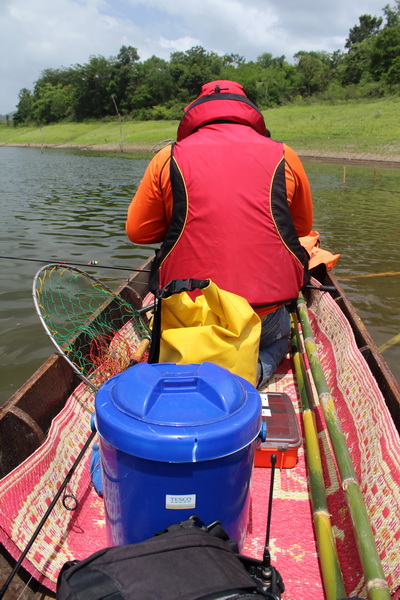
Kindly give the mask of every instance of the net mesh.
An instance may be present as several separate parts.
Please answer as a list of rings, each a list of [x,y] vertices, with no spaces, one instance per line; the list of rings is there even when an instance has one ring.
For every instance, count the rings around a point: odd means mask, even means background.
[[[57,346],[77,371],[89,379],[97,387],[109,378],[127,368],[132,360],[138,360],[136,355],[140,342],[150,338],[150,331],[145,321],[134,307],[99,281],[80,270],[68,266],[50,265],[40,270],[35,277],[34,288],[35,303],[40,317],[48,333]]]

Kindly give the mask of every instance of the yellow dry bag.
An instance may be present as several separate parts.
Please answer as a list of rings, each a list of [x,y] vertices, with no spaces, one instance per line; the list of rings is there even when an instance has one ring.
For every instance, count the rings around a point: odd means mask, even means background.
[[[158,362],[170,362],[180,364],[202,363],[208,361],[215,363],[244,378],[255,386],[261,327],[261,321],[245,298],[220,289],[210,280],[206,280],[201,292],[194,300],[186,293],[177,293],[161,300],[161,332]]]

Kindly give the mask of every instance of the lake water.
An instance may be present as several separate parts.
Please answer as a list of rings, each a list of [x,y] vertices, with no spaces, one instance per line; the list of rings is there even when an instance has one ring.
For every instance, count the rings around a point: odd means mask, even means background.
[[[145,258],[153,254],[153,247],[133,246],[126,237],[124,229],[127,208],[148,161],[90,154],[85,152],[1,147],[0,152],[0,261],[0,403],[4,402],[53,351],[52,345],[45,334],[34,309],[32,298],[32,283],[35,273],[43,264],[54,260],[87,264],[90,260],[97,260],[101,266],[139,267]],[[334,273],[339,276],[400,271],[400,169],[348,166],[344,169],[340,164],[304,163],[313,191],[315,219],[314,228],[320,232],[323,247],[342,254]],[[400,275],[340,280],[378,346],[400,333]],[[115,288],[128,275],[127,271],[87,267],[92,274]],[[400,380],[400,343],[385,350],[384,356],[396,377]]]

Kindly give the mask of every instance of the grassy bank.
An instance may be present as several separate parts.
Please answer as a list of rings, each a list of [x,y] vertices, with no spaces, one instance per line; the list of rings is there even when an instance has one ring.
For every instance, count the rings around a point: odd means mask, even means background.
[[[398,118],[400,110],[400,98],[391,98],[362,103],[350,103],[339,105],[294,105],[263,111],[267,125],[271,131],[273,138],[283,140],[299,152],[307,155],[344,156],[357,155],[376,159],[400,161],[400,128]],[[149,121],[141,122],[124,120],[121,127],[117,119],[112,122],[94,122],[81,123],[67,122],[48,126],[15,128],[2,123],[0,127],[0,144],[76,146],[96,149],[129,151],[152,148],[156,144],[166,139],[175,138],[178,122],[170,121]]]
[[[33,126],[16,128],[4,125],[0,126],[0,144],[21,144],[68,145],[85,147],[115,145],[119,146],[122,139],[122,146],[136,146],[146,148],[150,147],[164,139],[175,137],[177,123],[164,121],[126,121],[122,123],[122,138],[120,132],[120,123],[116,120],[111,122],[100,122],[96,121],[80,123],[72,122],[66,122],[40,127]]]
[[[275,139],[282,139],[298,150],[311,150],[373,154],[379,154],[400,157],[400,126],[399,122],[400,98],[389,100],[385,99],[368,103],[355,103],[331,106],[326,104],[306,106],[291,106],[280,109],[273,109],[265,113],[265,119],[272,132]]]

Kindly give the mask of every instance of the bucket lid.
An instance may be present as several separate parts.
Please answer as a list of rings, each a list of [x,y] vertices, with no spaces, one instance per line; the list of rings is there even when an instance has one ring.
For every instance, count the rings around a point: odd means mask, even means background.
[[[194,462],[208,460],[231,454],[249,445],[258,435],[261,425],[261,401],[258,391],[246,380],[213,363],[206,362],[202,364],[180,365],[169,363],[150,364],[140,363],[113,377],[100,388],[95,398],[96,425],[99,433],[109,444],[133,456],[163,462]]]

